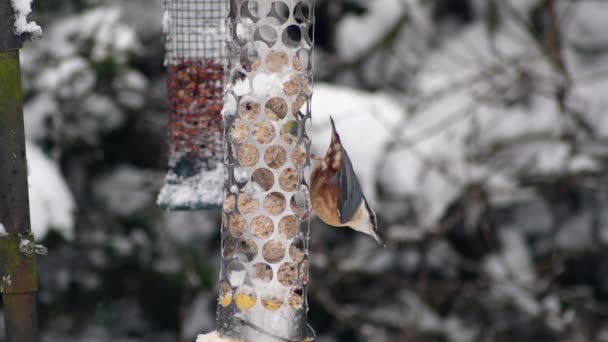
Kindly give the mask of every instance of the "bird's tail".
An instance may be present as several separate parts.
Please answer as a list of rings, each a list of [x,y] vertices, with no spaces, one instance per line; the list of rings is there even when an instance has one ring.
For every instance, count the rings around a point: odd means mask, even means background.
[[[330,114],[330,120],[332,128],[332,145],[336,142],[340,142],[340,138],[338,133],[336,129],[335,123],[332,116]]]

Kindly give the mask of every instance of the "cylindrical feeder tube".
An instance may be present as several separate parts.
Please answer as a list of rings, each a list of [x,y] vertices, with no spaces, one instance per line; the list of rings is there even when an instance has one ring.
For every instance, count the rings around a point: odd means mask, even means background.
[[[165,184],[158,198],[158,203],[161,207],[172,210],[191,210],[213,208],[220,208],[222,200],[223,178],[222,167],[223,151],[222,138],[223,128],[221,114],[224,90],[225,40],[226,32],[225,28],[226,0],[166,0],[163,21],[166,49],[166,63],[168,71],[168,91],[170,110],[168,134],[169,146],[169,170]]]
[[[309,196],[305,175],[310,171],[310,141],[306,133],[311,119],[310,106],[312,79],[312,67],[311,63],[314,1],[303,0],[257,1],[231,0],[228,21],[229,72],[224,106],[225,132],[224,138],[226,175],[222,231],[222,262],[218,311],[219,335],[249,341],[295,341],[312,340],[314,335],[307,324],[306,286],[308,282]]]

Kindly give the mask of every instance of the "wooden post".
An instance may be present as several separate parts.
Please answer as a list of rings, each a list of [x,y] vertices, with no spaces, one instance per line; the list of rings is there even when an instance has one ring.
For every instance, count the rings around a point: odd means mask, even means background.
[[[37,284],[35,254],[23,253],[32,242],[30,223],[26,156],[22,102],[19,57],[20,39],[14,35],[14,15],[11,0],[0,0],[0,222],[6,231],[0,237],[0,289],[3,297],[6,335],[6,342],[38,342],[36,307]]]

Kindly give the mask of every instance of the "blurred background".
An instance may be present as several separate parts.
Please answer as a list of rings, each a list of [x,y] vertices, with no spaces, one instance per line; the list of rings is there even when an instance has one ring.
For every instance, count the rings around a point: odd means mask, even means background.
[[[312,140],[317,154],[323,155],[329,141],[328,114],[333,115],[368,198],[377,212],[387,247],[382,249],[368,236],[326,227],[313,217],[311,244],[312,279],[308,297],[310,321],[320,341],[608,341],[608,114],[608,2],[592,0],[317,0]],[[166,131],[168,112],[162,29],[162,0],[35,0],[33,18],[44,28],[43,39],[26,44],[22,56],[32,224],[36,238],[50,249],[40,260],[39,320],[44,342],[108,341],[131,342],[193,341],[196,334],[214,330],[220,239],[219,211],[166,213],[157,207],[156,198],[166,171]]]

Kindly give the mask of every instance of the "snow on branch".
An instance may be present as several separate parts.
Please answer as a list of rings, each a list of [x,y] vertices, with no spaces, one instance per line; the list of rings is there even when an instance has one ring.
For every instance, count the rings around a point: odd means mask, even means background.
[[[16,34],[20,36],[26,34],[33,38],[39,38],[42,34],[42,28],[34,21],[28,22],[27,17],[32,11],[31,6],[32,0],[11,0],[13,8],[15,12],[15,22],[14,26]]]

